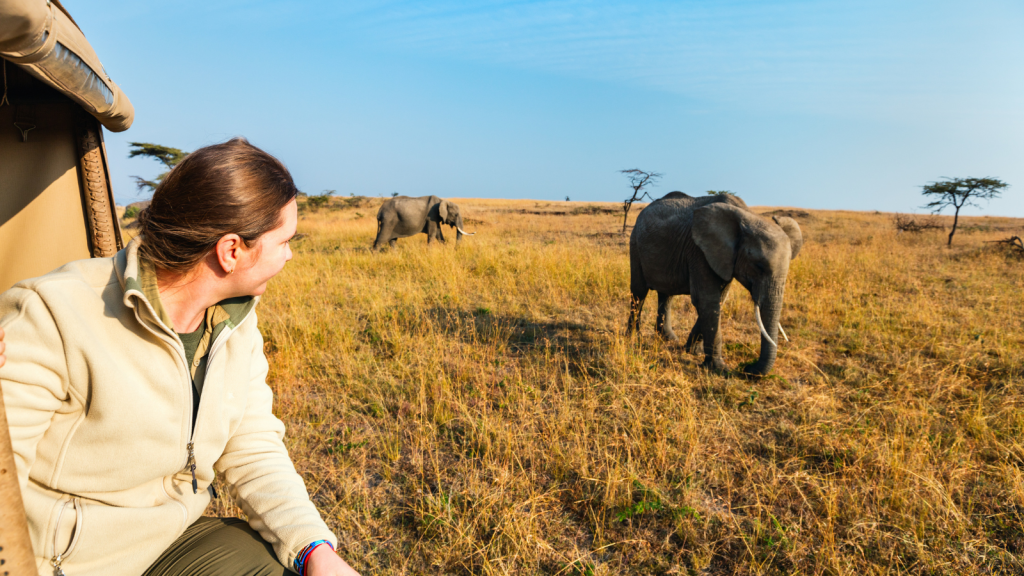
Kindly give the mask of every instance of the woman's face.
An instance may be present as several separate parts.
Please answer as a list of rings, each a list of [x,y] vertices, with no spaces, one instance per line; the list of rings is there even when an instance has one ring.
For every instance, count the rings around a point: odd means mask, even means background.
[[[288,242],[296,234],[297,220],[297,201],[293,199],[282,209],[280,225],[261,236],[251,248],[244,250],[233,276],[239,290],[244,295],[259,296],[265,292],[268,281],[282,270],[285,265],[293,256]]]

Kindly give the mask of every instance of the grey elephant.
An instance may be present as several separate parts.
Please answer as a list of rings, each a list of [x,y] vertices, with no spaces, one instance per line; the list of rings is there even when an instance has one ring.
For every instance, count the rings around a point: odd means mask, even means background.
[[[458,245],[463,235],[474,235],[464,231],[462,219],[457,205],[436,196],[412,197],[398,196],[385,201],[377,213],[378,231],[372,248],[378,250],[385,242],[394,247],[397,239],[413,236],[420,233],[427,233],[428,245],[435,239],[445,243],[441,225],[445,224],[457,229],[456,245]]]
[[[671,299],[677,295],[690,295],[698,317],[685,344],[686,350],[695,351],[699,341],[703,340],[704,366],[717,371],[727,371],[721,356],[720,315],[721,307],[733,278],[749,291],[755,306],[755,317],[761,337],[760,355],[758,361],[745,369],[747,373],[762,375],[771,371],[776,358],[779,321],[790,260],[798,254],[804,240],[797,222],[787,217],[768,219],[753,213],[740,198],[727,194],[695,198],[680,192],[673,192],[649,205],[639,214],[630,239],[631,287],[631,310],[627,328],[628,335],[638,331],[643,303],[650,289],[658,292],[657,330],[665,339],[674,340],[670,310]]]

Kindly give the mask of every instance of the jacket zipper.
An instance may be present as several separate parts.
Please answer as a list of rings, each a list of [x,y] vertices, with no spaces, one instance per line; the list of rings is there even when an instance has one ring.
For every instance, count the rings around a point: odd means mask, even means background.
[[[193,385],[187,360],[184,354],[184,349],[179,347],[177,342],[169,339],[166,334],[161,333],[148,326],[148,324],[140,319],[141,323],[152,333],[159,338],[170,344],[177,354],[178,359],[182,360],[182,364],[185,368],[186,396],[188,400],[188,418],[191,419],[193,411],[193,393],[192,389]],[[192,423],[186,448],[187,448],[186,461],[185,467],[191,467],[193,483],[193,488],[195,493],[197,484],[194,472],[195,468],[194,446],[192,440],[194,433],[194,423]],[[198,413],[195,418],[198,420]]]
[[[195,421],[191,429],[191,433],[187,445],[187,456],[186,465],[189,469],[192,479],[192,487],[194,495],[198,493],[198,483],[195,475],[195,471],[197,466],[194,450],[194,439],[196,436],[196,429],[200,420],[200,413],[202,406],[201,401],[199,409],[195,411]],[[243,319],[235,326],[231,328],[226,328],[210,346],[207,358],[206,372],[209,373],[215,353],[222,347],[217,345],[226,341],[234,331],[235,331],[254,313],[255,304]],[[190,379],[189,383],[190,389],[193,384]],[[190,403],[190,414],[192,410],[191,401]]]
[[[192,403],[193,393],[193,383],[189,366],[183,348],[179,349],[176,342],[168,339],[166,334],[160,334],[139,317],[140,322],[153,334],[169,342],[178,354],[185,368],[189,419],[195,411],[195,420],[190,427],[190,432],[188,437],[185,467],[189,469],[191,476],[193,493],[198,494],[198,483],[195,475],[195,471],[197,466],[194,449],[194,438],[199,419],[199,410],[195,410]],[[232,328],[226,329],[210,347],[207,360],[207,373],[211,367],[214,353],[219,349],[216,345],[223,342],[253,315],[255,310],[255,302],[244,318]],[[143,299],[147,306],[151,315],[155,316],[152,307]],[[138,308],[136,314],[138,318]]]
[[[191,474],[191,482],[194,495],[198,493],[198,485],[195,473],[196,467],[196,463],[194,451],[194,442],[190,440],[187,444],[187,460],[186,464]]]
[[[136,307],[136,315],[141,324],[154,335],[170,344],[185,367],[187,397],[188,399],[188,418],[191,419],[193,411],[193,395],[192,390],[193,384],[190,374],[190,370],[183,347],[179,349],[178,341],[169,339],[166,333],[161,333],[150,326],[148,322],[139,317],[138,307]],[[195,475],[195,467],[194,444],[192,440],[194,433],[194,427],[195,423],[193,421],[190,431],[186,448],[187,450],[185,467],[190,469],[192,477],[193,492],[197,493],[197,481]],[[150,314],[156,317],[155,313],[149,303],[143,299],[147,307]],[[196,419],[198,422],[198,414],[196,414]],[[163,326],[159,321],[158,325]]]
[[[57,518],[54,532],[53,551],[54,555],[51,560],[55,576],[66,576],[62,566],[63,561],[73,550],[81,533],[82,517],[80,509],[80,501],[77,497],[67,501],[62,505]],[[76,517],[74,532],[71,540],[66,549],[58,554],[57,549],[61,522],[64,512],[69,504],[75,509]]]

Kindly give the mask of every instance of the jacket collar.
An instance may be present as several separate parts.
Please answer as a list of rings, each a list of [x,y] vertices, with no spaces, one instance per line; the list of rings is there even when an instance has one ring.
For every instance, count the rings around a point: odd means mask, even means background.
[[[123,304],[135,310],[140,320],[149,321],[170,334],[176,336],[173,325],[159,299],[154,265],[139,254],[139,246],[142,240],[140,236],[132,239],[127,246],[115,256],[115,263],[124,293]],[[260,298],[251,296],[242,296],[223,300],[208,310],[206,323],[213,340],[225,329],[233,328],[241,323],[254,308]]]

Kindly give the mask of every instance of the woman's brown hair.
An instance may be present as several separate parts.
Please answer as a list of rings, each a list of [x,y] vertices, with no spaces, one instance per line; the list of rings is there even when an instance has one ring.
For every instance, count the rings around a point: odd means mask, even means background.
[[[205,258],[225,234],[237,233],[249,247],[262,235],[280,225],[282,209],[299,193],[287,168],[276,158],[239,137],[224,143],[205,147],[194,151],[171,170],[155,190],[151,203],[140,215],[141,243],[139,247],[140,254],[160,268],[180,273],[189,272]]]

